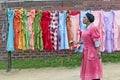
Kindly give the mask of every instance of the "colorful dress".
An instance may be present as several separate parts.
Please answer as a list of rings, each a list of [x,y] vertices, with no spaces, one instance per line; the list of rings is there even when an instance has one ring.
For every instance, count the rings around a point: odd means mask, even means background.
[[[99,29],[100,35],[100,51],[104,52],[105,48],[104,46],[105,42],[105,32],[102,22],[103,19],[102,18],[101,10],[99,11],[92,11],[93,16],[94,14],[95,20],[93,23],[93,26],[97,27]]]
[[[37,12],[35,18],[34,17],[34,21],[32,25],[32,26],[34,33],[34,44],[35,48],[39,50],[43,50],[43,44],[42,35],[42,31],[40,26],[40,22],[42,15],[42,11],[41,10]]]
[[[113,11],[109,11],[109,12],[102,11],[103,19],[103,24],[105,32],[105,45],[104,43],[105,48],[105,52],[106,52],[110,53],[114,51],[114,36],[113,25],[114,19],[114,15]]]
[[[19,42],[18,44],[19,40],[19,34],[20,30],[19,32],[20,24],[20,14],[19,10],[15,10],[14,17],[14,47],[17,51],[18,49],[18,48]]]
[[[42,36],[44,48],[44,50],[51,51],[49,50],[53,50],[52,42],[50,36],[50,32],[49,28],[50,22],[50,12],[42,12],[42,17],[40,23],[42,31]]]
[[[27,20],[26,24],[27,24],[28,29],[30,33],[30,37],[28,38],[29,42],[29,49],[34,50],[34,32],[32,28],[32,24],[34,20],[35,16],[35,9],[34,9],[29,12],[27,12],[27,18],[28,16]]]
[[[26,23],[27,19],[27,14],[26,16],[27,11],[28,10],[24,9],[22,17],[23,17],[23,25],[25,32],[25,40],[26,50],[30,49],[29,48],[29,42],[30,34]]]
[[[58,11],[53,11],[55,12],[51,12],[50,15],[50,20],[51,18],[50,23],[50,27],[49,25],[50,30],[50,34],[52,42],[53,49],[56,51],[59,51],[60,47],[59,49],[58,40],[59,42],[58,37]]]
[[[14,33],[13,24],[14,14],[14,10],[7,9],[9,10],[7,10],[8,14],[8,35],[6,49],[8,51],[14,51]]]
[[[120,51],[120,10],[116,10],[118,11],[114,11],[114,16],[115,14],[114,19],[114,50],[116,51]]]
[[[62,12],[59,12],[59,30],[58,28],[59,32],[58,32],[60,36],[60,49],[69,49],[68,38],[66,24],[66,11]]]
[[[20,22],[19,26],[20,24],[19,31],[19,36],[18,49],[25,50],[26,50],[26,46],[25,43],[26,45],[25,40],[25,31],[23,25],[23,19],[22,18],[24,17],[22,17],[24,9],[22,8],[19,10],[20,14]]]
[[[100,36],[99,30],[95,27],[91,26],[90,27],[83,32],[82,31],[82,36],[84,47],[82,57],[82,63],[81,72],[80,74],[81,80],[89,80],[98,79],[102,78],[102,73],[103,75],[102,68],[101,59],[99,58],[97,54],[98,52],[98,48],[95,47],[94,41],[99,40]]]

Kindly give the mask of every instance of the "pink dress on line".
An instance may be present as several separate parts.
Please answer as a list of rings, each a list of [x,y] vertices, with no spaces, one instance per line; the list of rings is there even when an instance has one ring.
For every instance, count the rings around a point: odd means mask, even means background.
[[[92,11],[93,16],[94,14],[95,20],[92,25],[98,28],[100,33],[100,51],[104,52],[105,48],[104,43],[105,45],[105,32],[102,22],[102,17],[101,10],[99,11]]]
[[[94,41],[99,40],[100,36],[99,31],[97,28],[98,27],[95,27],[91,26],[90,28],[85,30],[86,31],[82,32],[82,36],[84,47],[82,57],[82,62],[81,73],[80,74],[81,80],[90,80],[95,79],[102,78],[102,66],[101,59],[99,58],[97,54],[98,50],[95,46],[94,43]]]
[[[114,11],[115,16],[114,17],[114,50],[116,51],[120,51],[120,10],[116,10],[118,11]]]
[[[29,40],[29,46],[31,47],[28,47],[32,50],[34,50],[34,32],[32,28],[32,24],[34,20],[35,16],[35,9],[34,9],[29,12],[27,12],[27,14],[28,18],[26,23],[29,31],[30,33],[30,40],[29,38],[30,42]]]

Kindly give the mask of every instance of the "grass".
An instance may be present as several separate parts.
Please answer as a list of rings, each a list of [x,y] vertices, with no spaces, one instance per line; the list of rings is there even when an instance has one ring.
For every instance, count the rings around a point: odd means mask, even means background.
[[[42,59],[44,58],[29,59],[26,59],[22,60],[24,59],[12,60],[12,68],[15,69],[21,69],[32,68],[36,68],[51,67],[65,67],[70,68],[77,67],[81,65],[81,55],[83,54],[77,54],[75,55],[74,55],[70,57],[58,57],[48,58],[44,59],[46,58]],[[112,63],[116,63],[120,62],[120,54],[118,53],[113,53],[111,54],[102,54],[102,59],[103,63],[107,63],[111,62]],[[6,69],[7,67],[7,61],[4,61],[0,62],[0,69]]]

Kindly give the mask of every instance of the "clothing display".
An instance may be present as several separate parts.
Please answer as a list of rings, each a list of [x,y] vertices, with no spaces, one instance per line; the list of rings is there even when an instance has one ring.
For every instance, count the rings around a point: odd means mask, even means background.
[[[92,24],[92,26],[97,27],[100,33],[100,40],[94,42],[96,46],[99,46],[100,44],[100,51],[103,52],[111,53],[114,51],[120,51],[120,45],[119,47],[120,39],[119,41],[120,36],[119,19],[120,15],[120,11],[118,10],[105,11],[101,10],[95,11],[90,10],[84,11],[83,10],[79,11],[74,11],[66,10],[68,11],[63,10],[59,11],[58,10],[48,11],[44,11],[36,9],[28,10],[21,8],[22,9],[18,9],[12,10],[14,9],[8,9],[8,36],[7,40],[6,49],[7,51],[22,50],[37,50],[35,49],[42,51],[42,50],[49,51],[53,51],[51,50],[57,51],[65,49],[73,50],[76,52],[83,52],[84,45],[82,44],[76,44],[84,40],[82,38],[79,33],[83,34],[85,30],[86,32],[86,26],[87,25],[83,24],[83,19],[86,13],[90,13],[94,15],[95,19],[95,20]]]

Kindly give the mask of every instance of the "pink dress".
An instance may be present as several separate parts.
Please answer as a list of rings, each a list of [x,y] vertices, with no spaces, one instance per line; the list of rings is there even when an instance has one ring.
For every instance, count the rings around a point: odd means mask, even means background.
[[[82,31],[82,36],[84,47],[82,57],[82,63],[81,72],[80,76],[82,80],[89,80],[102,78],[102,67],[101,60],[98,56],[97,53],[98,51],[94,44],[94,41],[99,40],[100,36],[99,32],[97,27],[95,27],[91,26],[88,30],[87,28],[83,33]]]
[[[104,28],[102,24],[102,17],[101,10],[99,11],[92,11],[93,16],[94,14],[95,20],[93,23],[93,26],[97,27],[99,29],[100,35],[100,51],[104,52],[105,48],[104,46],[105,42],[105,32]]]
[[[120,10],[116,10],[118,11],[114,11],[115,16],[114,17],[114,50],[116,51],[120,51]]]
[[[27,12],[27,14],[28,18],[26,23],[29,31],[30,32],[30,36],[29,41],[30,39],[29,43],[30,47],[28,47],[32,50],[34,50],[34,32],[32,28],[32,24],[34,20],[35,16],[35,9],[34,9],[29,12]]]
[[[80,41],[80,37],[79,33],[80,29],[80,12],[71,12],[70,21],[71,19],[71,34],[74,34],[70,36],[74,37],[73,38],[73,42],[78,43]],[[79,48],[80,45],[78,44],[73,46],[75,48]]]

